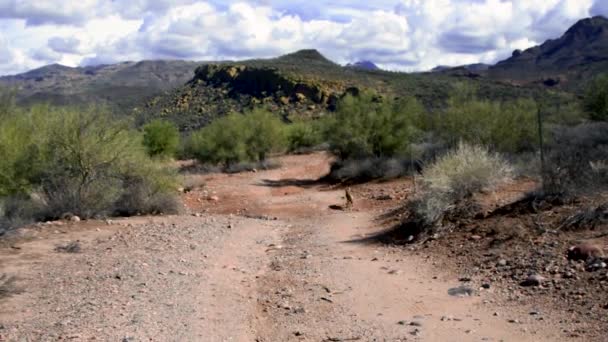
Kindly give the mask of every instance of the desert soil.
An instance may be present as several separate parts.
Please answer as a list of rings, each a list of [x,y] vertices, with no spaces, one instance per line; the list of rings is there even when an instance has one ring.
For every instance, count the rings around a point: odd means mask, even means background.
[[[280,157],[281,169],[228,175],[224,174],[188,175],[188,182],[194,188],[182,196],[188,213],[176,216],[126,218],[112,221],[60,222],[32,226],[5,240],[0,248],[0,341],[405,341],[549,341],[602,340],[601,336],[571,335],[573,323],[560,310],[531,301],[510,302],[499,281],[486,290],[462,278],[462,267],[450,267],[450,261],[426,250],[379,244],[366,238],[385,229],[380,216],[404,201],[415,190],[410,180],[353,187],[354,207],[344,210],[332,210],[331,205],[344,205],[344,190],[312,182],[329,171],[330,158],[322,153],[308,155]],[[449,290],[463,285],[473,291],[471,295],[451,296]],[[77,241],[72,254],[58,248]]]

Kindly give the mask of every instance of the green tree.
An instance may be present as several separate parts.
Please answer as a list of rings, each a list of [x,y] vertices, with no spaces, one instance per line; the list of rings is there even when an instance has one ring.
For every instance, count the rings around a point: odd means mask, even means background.
[[[417,136],[418,130],[414,123],[424,110],[420,104],[413,98],[409,98],[398,101],[393,101],[382,99],[371,93],[364,93],[357,97],[347,96],[339,103],[335,115],[326,123],[325,135],[332,151],[342,159],[377,157],[390,157],[406,154],[411,144]]]
[[[162,157],[174,157],[179,146],[179,142],[180,138],[178,129],[173,123],[161,120],[154,120],[143,127],[143,143],[149,155],[153,157],[159,156]]]
[[[608,120],[608,74],[603,74],[596,77],[587,88],[584,98],[584,108],[592,120],[603,121]]]
[[[233,113],[217,119],[207,126],[192,134],[187,147],[188,153],[203,163],[214,164],[222,164],[227,167],[239,162],[255,162],[265,160],[269,153],[282,151],[285,144],[285,138],[284,125],[279,118],[267,111],[259,109],[244,114]]]
[[[285,147],[285,128],[283,123],[279,118],[268,111],[261,109],[256,109],[251,112],[245,114],[245,122],[244,126],[246,127],[245,138],[246,152],[250,161],[262,161],[266,159],[269,152],[277,152]]]
[[[536,116],[537,108],[535,101],[528,99],[520,99],[502,102],[485,100],[481,100],[477,98],[473,89],[468,86],[457,87],[448,101],[446,109],[436,117],[433,126],[434,131],[452,146],[456,146],[459,142],[463,141],[473,144],[480,144],[502,152],[517,152],[532,148],[536,140],[537,130]]]

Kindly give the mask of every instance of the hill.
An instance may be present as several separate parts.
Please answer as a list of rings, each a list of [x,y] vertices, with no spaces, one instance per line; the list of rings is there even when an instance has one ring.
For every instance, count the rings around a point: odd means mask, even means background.
[[[18,88],[18,102],[25,105],[34,103],[45,102],[60,105],[74,105],[92,103],[102,103],[117,109],[126,109],[130,112],[132,108],[142,104],[144,100],[182,85],[192,78],[195,68],[201,63],[186,61],[143,61],[139,62],[125,62],[117,64],[73,68],[57,64],[50,65],[18,75],[0,77],[0,85]]]
[[[579,91],[586,80],[602,72],[608,71],[608,20],[604,17],[599,16],[581,20],[571,27],[564,35],[557,39],[547,41],[541,45],[530,48],[524,51],[514,50],[512,57],[498,63],[489,69],[488,74],[490,78],[508,81],[518,84],[537,83],[549,86],[557,86],[574,91]]]
[[[374,63],[370,61],[364,61],[366,60],[362,61],[359,61],[354,63],[350,63],[346,65],[346,67],[373,71],[374,70],[380,70],[380,68]]]
[[[182,130],[191,130],[205,125],[217,117],[233,111],[239,112],[257,106],[264,106],[288,119],[292,117],[317,117],[333,111],[338,100],[347,94],[356,94],[362,91],[371,90],[388,97],[416,97],[428,108],[442,107],[456,82],[470,82],[477,86],[482,98],[505,99],[533,96],[546,96],[545,90],[538,86],[517,86],[488,79],[472,77],[468,74],[456,75],[446,75],[435,73],[406,73],[343,67],[331,61],[315,50],[303,50],[276,58],[205,64],[196,69],[194,78],[185,85],[167,94],[155,97],[137,112],[141,123],[159,117],[176,122]]]

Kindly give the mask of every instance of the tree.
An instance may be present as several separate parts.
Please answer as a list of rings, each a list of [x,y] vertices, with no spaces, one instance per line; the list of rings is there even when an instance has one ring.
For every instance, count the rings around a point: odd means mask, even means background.
[[[608,74],[601,74],[594,79],[587,88],[584,98],[584,108],[592,120],[601,121],[608,121]]]
[[[171,122],[159,120],[155,120],[143,126],[143,143],[149,155],[153,157],[159,156],[162,157],[173,157],[177,151],[179,144],[179,132],[176,126]]]

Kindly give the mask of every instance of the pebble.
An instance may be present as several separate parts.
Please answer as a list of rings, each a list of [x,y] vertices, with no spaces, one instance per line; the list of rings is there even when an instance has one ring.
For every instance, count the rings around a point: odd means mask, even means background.
[[[544,283],[546,279],[543,277],[537,274],[532,274],[525,279],[525,280],[520,283],[520,285],[525,287],[540,286]]]
[[[497,264],[499,266],[503,266],[501,267],[507,266],[508,262],[506,261],[508,260],[503,259],[499,260]]]

